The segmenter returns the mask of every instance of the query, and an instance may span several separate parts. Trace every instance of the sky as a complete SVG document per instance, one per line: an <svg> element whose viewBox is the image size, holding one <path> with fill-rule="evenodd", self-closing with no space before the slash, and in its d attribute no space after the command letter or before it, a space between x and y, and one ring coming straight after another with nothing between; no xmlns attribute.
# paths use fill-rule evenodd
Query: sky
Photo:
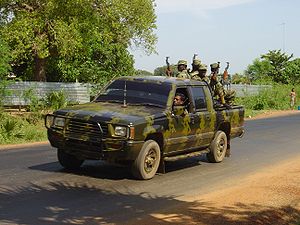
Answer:
<svg viewBox="0 0 300 225"><path fill-rule="evenodd" d="M229 74L242 73L246 70L248 65L252 64L253 60L272 50L280 50L288 54L293 54L295 59L300 57L300 0L155 0L156 4L157 26L155 32L158 38L156 46L157 54L147 55L143 52L139 50L132 50L135 60L135 68L153 72L155 68L165 65L165 58L169 55L171 64L176 64L180 59L184 59L191 63L193 55L197 54L200 59L204 64L209 65L215 62L221 62L221 71L226 65L226 61L230 62Z"/></svg>

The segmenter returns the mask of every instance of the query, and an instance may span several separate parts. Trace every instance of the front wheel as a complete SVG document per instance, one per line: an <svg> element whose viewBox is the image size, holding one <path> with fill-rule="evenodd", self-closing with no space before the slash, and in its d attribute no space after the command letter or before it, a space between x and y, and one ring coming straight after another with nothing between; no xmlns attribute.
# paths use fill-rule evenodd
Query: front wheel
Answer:
<svg viewBox="0 0 300 225"><path fill-rule="evenodd" d="M64 168L72 170L80 168L80 167L84 161L79 159L75 156L67 153L62 149L58 149L57 154L58 160L59 162Z"/></svg>
<svg viewBox="0 0 300 225"><path fill-rule="evenodd" d="M145 180L153 178L157 171L159 166L160 160L161 155L160 148L157 142L153 140L149 140L144 143L138 156L134 162L132 166L132 172L133 176L139 179Z"/></svg>
<svg viewBox="0 0 300 225"><path fill-rule="evenodd" d="M226 134L222 131L217 131L214 138L209 147L210 151L211 152L207 153L207 158L209 162L217 163L223 161L224 158L227 150L227 138Z"/></svg>

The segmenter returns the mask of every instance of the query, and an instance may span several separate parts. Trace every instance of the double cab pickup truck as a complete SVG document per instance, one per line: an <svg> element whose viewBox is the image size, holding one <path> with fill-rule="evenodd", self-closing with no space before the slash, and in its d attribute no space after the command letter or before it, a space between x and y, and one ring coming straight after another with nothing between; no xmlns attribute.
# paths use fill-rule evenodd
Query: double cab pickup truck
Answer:
<svg viewBox="0 0 300 225"><path fill-rule="evenodd" d="M108 84L92 102L60 109L46 116L45 121L49 140L52 146L57 148L57 155L59 163L66 169L78 169L85 160L102 160L131 167L132 175L138 179L151 179L158 172L164 172L165 161L201 154L206 154L208 162L220 162L230 154L230 142L232 138L242 136L244 132L244 107L235 105L225 107L216 103L212 96L208 83L195 80L158 76L138 76L134 77L119 77ZM186 97L183 106L174 106L174 96L179 93Z"/></svg>

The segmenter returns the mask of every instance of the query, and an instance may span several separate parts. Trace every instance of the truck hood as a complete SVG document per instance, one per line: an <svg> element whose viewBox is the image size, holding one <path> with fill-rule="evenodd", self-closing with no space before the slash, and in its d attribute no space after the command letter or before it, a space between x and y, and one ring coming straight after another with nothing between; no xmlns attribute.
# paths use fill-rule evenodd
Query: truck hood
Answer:
<svg viewBox="0 0 300 225"><path fill-rule="evenodd" d="M153 106L129 105L127 107L123 107L123 105L119 103L97 102L85 103L87 104L77 105L58 110L53 114L60 115L72 118L88 121L103 122L119 124L123 124L126 125L130 123L137 124L146 120L150 117L154 119L161 117L165 114L166 109Z"/></svg>

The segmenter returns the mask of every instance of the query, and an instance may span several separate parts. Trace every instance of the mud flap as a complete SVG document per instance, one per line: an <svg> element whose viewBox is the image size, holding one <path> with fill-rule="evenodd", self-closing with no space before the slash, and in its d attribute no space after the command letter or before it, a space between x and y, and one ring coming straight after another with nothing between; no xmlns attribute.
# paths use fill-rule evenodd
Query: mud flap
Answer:
<svg viewBox="0 0 300 225"><path fill-rule="evenodd" d="M227 149L225 155L225 157L230 157L231 155L230 147L230 143L227 144Z"/></svg>
<svg viewBox="0 0 300 225"><path fill-rule="evenodd" d="M162 156L160 162L157 172L163 174L167 173L166 172L165 167L165 162Z"/></svg>

